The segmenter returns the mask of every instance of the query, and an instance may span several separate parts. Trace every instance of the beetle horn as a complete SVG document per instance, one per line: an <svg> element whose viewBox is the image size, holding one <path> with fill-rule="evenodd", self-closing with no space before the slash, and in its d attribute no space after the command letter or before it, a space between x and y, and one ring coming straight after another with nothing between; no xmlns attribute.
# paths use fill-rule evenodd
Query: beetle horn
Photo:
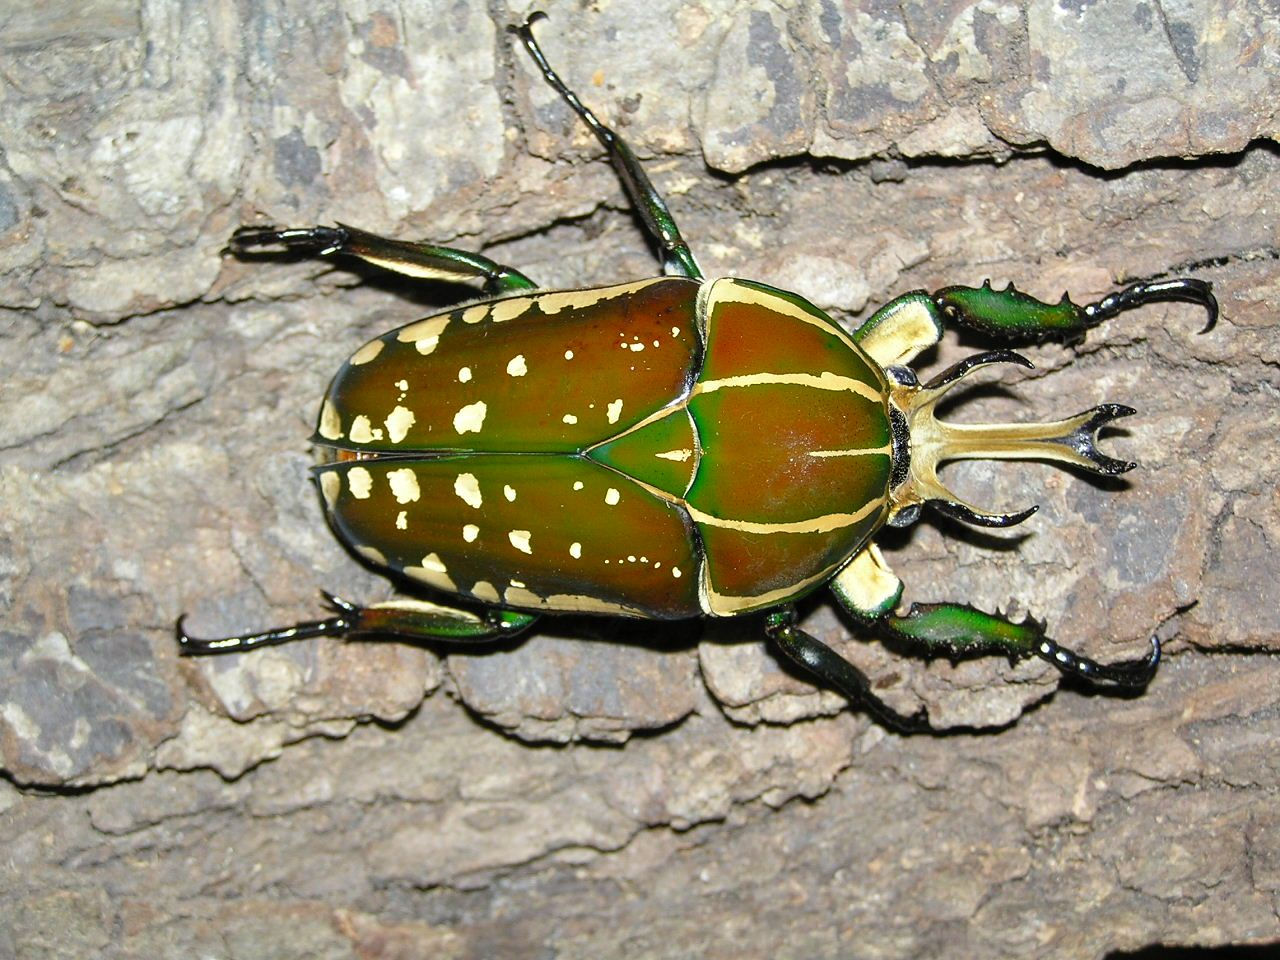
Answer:
<svg viewBox="0 0 1280 960"><path fill-rule="evenodd" d="M1000 460L1005 459L1046 460L1068 464L1099 475L1114 476L1131 470L1136 464L1107 456L1097 448L1098 432L1108 423L1136 412L1121 404L1103 404L1065 419L1042 423L990 424L958 424L939 421L934 413L938 403L947 392L976 368L998 362L1009 362L1031 369L1035 366L1022 355L1005 349L970 356L921 386L905 368L895 368L891 399L904 415L909 433L909 464L904 478L893 491L894 515L926 505L946 515L980 526L1003 527L1020 523L1037 511L1035 506L1016 513L990 513L960 499L939 480L936 469L945 462L966 459Z"/></svg>

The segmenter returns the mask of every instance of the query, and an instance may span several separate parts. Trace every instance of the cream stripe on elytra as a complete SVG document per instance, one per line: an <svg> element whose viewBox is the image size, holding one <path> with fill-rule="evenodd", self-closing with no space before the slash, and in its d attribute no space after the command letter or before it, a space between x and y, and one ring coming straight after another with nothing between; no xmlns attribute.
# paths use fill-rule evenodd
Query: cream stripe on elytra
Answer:
<svg viewBox="0 0 1280 960"><path fill-rule="evenodd" d="M883 393L879 388L853 378L840 376L827 371L817 375L806 373L761 373L747 374L706 381L695 384L693 394L707 394L721 389L764 385L793 385L829 391L847 391L877 402L883 401Z"/></svg>
<svg viewBox="0 0 1280 960"><path fill-rule="evenodd" d="M768 523L720 517L705 513L690 504L686 504L690 517L697 522L711 526L737 530L744 532L769 534L778 533L822 533L850 526L860 522L884 506L887 498L881 497L867 503L855 513L834 513L798 521Z"/></svg>
<svg viewBox="0 0 1280 960"><path fill-rule="evenodd" d="M535 299L538 308L545 315L553 315L565 309L581 309L593 306L601 301L621 297L635 292L653 284L661 282L669 278L658 277L609 287L561 291L539 294Z"/></svg>

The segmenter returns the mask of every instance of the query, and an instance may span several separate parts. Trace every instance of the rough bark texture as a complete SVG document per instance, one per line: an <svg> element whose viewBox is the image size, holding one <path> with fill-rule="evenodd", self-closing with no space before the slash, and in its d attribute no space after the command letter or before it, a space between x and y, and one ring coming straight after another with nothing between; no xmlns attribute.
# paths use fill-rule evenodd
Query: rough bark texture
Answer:
<svg viewBox="0 0 1280 960"><path fill-rule="evenodd" d="M1194 307L1156 306L1123 316L1076 346L1032 349L1038 371L977 392L956 416L1044 417L1115 399L1141 408L1106 444L1142 465L1125 483L1100 483L1038 465L954 467L955 482L982 505L1043 508L1024 528L994 536L926 523L884 541L912 596L1030 611L1065 642L1101 660L1137 655L1153 630L1168 641L1168 660L1146 694L1129 700L1071 692L1043 663L920 661L859 638L823 601L806 606L807 626L859 662L894 707L925 706L944 736L894 737L779 666L761 642L757 620L699 628L558 622L508 650L466 656L391 644L306 643L237 659L179 662L172 619L187 610L197 631L245 630L315 615L319 586L371 601L390 589L333 542L308 479L307 437L321 390L341 359L367 336L457 299L458 290L398 283L313 263L244 264L218 254L236 224L334 222L482 250L549 285L595 284L653 274L655 264L595 146L500 30L524 9L447 2L283 0L229 4L50 0L0 9L0 758L0 957L1093 957L1155 944L1263 943L1280 939L1280 496L1277 220L1280 216L1280 15L1272 3L1204 0L696 3L662 0L550 4L540 35L552 62L637 145L706 268L794 288L852 324L900 292L992 278L1046 297L1096 298L1124 280L1187 265L1216 284L1224 320L1206 337ZM947 338L931 366L979 345Z"/></svg>

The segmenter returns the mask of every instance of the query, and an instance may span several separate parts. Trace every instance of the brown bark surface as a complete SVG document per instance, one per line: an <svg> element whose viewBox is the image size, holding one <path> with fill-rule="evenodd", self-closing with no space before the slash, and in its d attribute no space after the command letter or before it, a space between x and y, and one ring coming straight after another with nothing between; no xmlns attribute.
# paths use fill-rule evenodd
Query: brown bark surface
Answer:
<svg viewBox="0 0 1280 960"><path fill-rule="evenodd" d="M845 651L897 710L926 707L939 736L896 737L778 665L753 619L704 627L559 621L500 651L465 654L387 643L303 643L244 657L180 662L171 624L185 610L196 633L254 629L316 616L319 587L370 602L391 588L344 552L323 524L306 443L321 392L342 358L368 337L467 294L312 262L241 263L219 253L239 223L342 223L482 251L554 288L652 276L657 266L597 148L501 30L525 12L502 4L296 0L233 4L62 0L0 11L0 798L0 957L1097 957L1147 946L1280 942L1280 445L1280 239L1280 13L1267 3L1043 0L919 3L550 2L539 35L553 64L638 149L705 269L795 289L852 326L909 289L1008 281L1042 298L1097 299L1128 279L1186 270L1215 283L1223 320L1205 337L1195 307L1163 304L1123 315L1076 345L1028 349L1037 369L970 392L956 419L1047 419L1111 400L1140 408L1104 445L1141 466L1122 482L1099 482L1041 465L956 465L947 477L984 507L1042 506L1025 526L991 535L931 521L881 539L912 600L958 600L1044 619L1057 639L1101 661L1137 656L1155 631L1168 657L1146 694L1123 699L1068 690L1043 662L917 660L859 635L823 598L804 606L806 628ZM922 366L931 371L988 344L950 335Z"/></svg>

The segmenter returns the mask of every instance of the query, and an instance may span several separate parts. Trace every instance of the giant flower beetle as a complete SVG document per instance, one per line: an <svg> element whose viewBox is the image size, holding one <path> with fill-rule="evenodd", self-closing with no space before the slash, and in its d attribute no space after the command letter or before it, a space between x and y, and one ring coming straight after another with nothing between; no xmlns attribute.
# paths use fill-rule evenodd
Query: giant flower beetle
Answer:
<svg viewBox="0 0 1280 960"><path fill-rule="evenodd" d="M1137 305L1182 300L1203 306L1213 327L1218 307L1207 283L1190 277L1135 283L1093 304L1045 303L1015 290L957 286L900 296L850 333L799 295L740 278L706 280L664 203L629 146L586 107L550 66L531 33L538 13L513 29L545 78L599 140L662 259L665 276L601 288L546 292L516 269L460 249L388 239L349 227L241 228L230 241L233 252L274 248L319 256L347 256L415 278L479 281L489 298L400 327L359 347L339 370L323 400L313 441L328 453L316 472L330 524L353 551L371 563L481 606L479 612L415 598L361 606L327 595L333 616L260 633L205 640L176 627L185 654L242 651L305 637L391 635L425 641L487 642L526 630L545 612L605 614L659 620L764 614L764 633L788 658L896 728L926 727L922 716L903 717L879 703L856 667L796 626L795 601L828 584L841 607L872 631L942 655L1038 655L1066 674L1092 683L1140 688L1152 678L1161 654L1157 638L1143 659L1103 665L1055 643L1030 617L1021 623L956 603L916 604L900 613L902 586L871 540L882 527L910 525L925 507L981 527L1022 523L1036 510L995 514L963 501L938 480L938 465L956 459L1048 459L1106 476L1133 468L1097 449L1098 430L1133 409L1110 403L1049 423L953 424L934 416L938 401L971 371L993 362L1031 363L1004 348L972 356L923 384L907 365L954 323L1006 340L1071 339Z"/></svg>

